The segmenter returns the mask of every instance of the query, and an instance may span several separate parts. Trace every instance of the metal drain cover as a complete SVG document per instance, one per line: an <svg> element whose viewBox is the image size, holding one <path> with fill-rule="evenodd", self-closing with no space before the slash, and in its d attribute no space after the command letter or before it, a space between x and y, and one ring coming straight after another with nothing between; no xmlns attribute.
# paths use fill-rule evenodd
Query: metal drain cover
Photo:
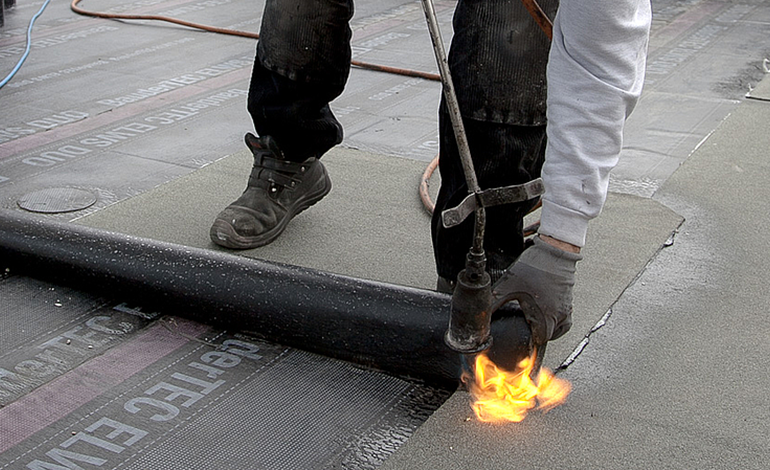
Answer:
<svg viewBox="0 0 770 470"><path fill-rule="evenodd" d="M89 207L95 203L97 199L95 195L89 191L81 189L71 188L49 188L25 194L17 202L18 206L23 209L31 212L42 213L61 213L81 210Z"/></svg>

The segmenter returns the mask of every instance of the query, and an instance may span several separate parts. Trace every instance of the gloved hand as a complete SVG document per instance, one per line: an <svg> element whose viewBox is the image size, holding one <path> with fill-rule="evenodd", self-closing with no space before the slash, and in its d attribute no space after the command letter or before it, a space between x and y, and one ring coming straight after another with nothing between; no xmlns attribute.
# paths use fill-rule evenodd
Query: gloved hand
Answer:
<svg viewBox="0 0 770 470"><path fill-rule="evenodd" d="M576 263L582 259L581 254L567 252L549 244L537 236L533 238L534 244L523 252L516 262L509 266L499 280L493 287L493 294L499 302L517 300L531 329L534 345L540 345L564 335L571 328L572 299L572 290L575 283L575 275Z"/></svg>

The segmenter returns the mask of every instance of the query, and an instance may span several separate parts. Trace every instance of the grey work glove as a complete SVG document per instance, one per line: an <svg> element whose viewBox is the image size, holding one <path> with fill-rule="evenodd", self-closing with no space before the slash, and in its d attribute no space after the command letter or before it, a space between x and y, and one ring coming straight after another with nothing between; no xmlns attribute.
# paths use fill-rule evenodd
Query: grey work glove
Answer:
<svg viewBox="0 0 770 470"><path fill-rule="evenodd" d="M535 244L523 252L516 262L509 266L499 280L493 287L493 293L499 303L517 299L531 329L533 343L537 346L560 337L568 331L572 324L571 316L572 310L572 290L575 283L576 263L582 259L582 255L565 251L548 244L536 236L533 240Z"/></svg>

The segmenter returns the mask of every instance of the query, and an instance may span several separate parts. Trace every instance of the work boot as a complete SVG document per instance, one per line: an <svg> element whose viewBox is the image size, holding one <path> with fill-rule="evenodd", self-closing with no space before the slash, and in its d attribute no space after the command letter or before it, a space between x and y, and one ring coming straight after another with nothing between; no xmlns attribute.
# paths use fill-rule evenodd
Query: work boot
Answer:
<svg viewBox="0 0 770 470"><path fill-rule="evenodd" d="M331 189L331 181L322 163L317 158L312 157L300 163L286 160L276 142L269 136L259 138L250 133L245 136L246 145L253 153L254 163L247 187L243 194L219 214L211 227L210 236L214 243L228 248L243 249L255 248L269 244L279 236L292 218L324 197Z"/></svg>

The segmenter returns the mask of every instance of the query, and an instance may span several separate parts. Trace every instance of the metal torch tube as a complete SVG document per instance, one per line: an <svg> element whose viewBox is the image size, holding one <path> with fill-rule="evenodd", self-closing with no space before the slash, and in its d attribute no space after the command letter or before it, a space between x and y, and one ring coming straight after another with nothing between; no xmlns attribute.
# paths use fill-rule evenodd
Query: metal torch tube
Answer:
<svg viewBox="0 0 770 470"><path fill-rule="evenodd" d="M470 192L474 194L479 194L481 190L477 179L463 122L443 42L434 7L432 0L422 0L423 6L437 64L443 87L445 101L457 144L464 175ZM483 256L483 243L485 227L485 209L479 204L476 210L476 214L473 244L471 250L479 256Z"/></svg>
<svg viewBox="0 0 770 470"><path fill-rule="evenodd" d="M266 340L353 362L399 376L431 382L456 382L461 373L460 356L445 346L442 340L451 297L436 292L359 279L306 268L263 261L211 250L200 249L115 233L30 215L20 211L0 210L0 268L98 293L102 296L157 308L163 312L223 328L250 333ZM515 316L494 322L493 334L503 338L512 355L521 357L527 354L530 337L528 325L521 317Z"/></svg>
<svg viewBox="0 0 770 470"><path fill-rule="evenodd" d="M422 0L431 39L443 86L443 92L449 115L454 131L466 181L471 192L478 193L480 189L476 176L466 135L453 82L449 68L441 34L432 0Z"/></svg>

